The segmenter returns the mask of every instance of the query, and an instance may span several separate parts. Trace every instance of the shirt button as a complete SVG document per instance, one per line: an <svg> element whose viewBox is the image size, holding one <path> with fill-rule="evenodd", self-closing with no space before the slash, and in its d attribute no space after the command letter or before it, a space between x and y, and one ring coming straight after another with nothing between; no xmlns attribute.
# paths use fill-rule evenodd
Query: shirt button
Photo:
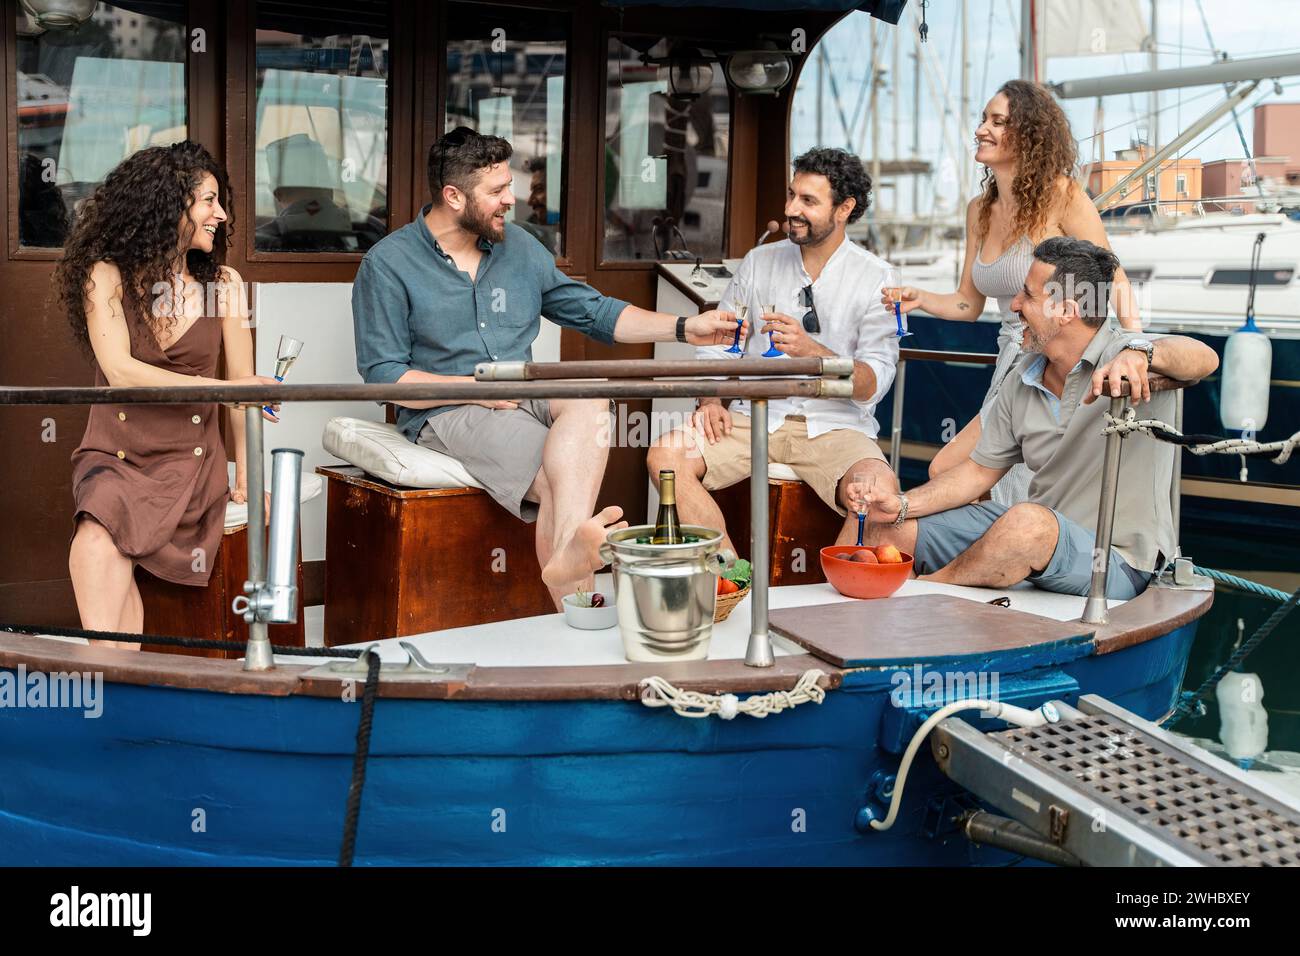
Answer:
<svg viewBox="0 0 1300 956"><path fill-rule="evenodd" d="M126 456L124 450L119 450L115 453L119 459L125 459Z"/></svg>
<svg viewBox="0 0 1300 956"><path fill-rule="evenodd" d="M201 456L204 450L200 447L195 447L194 452L195 456Z"/></svg>
<svg viewBox="0 0 1300 956"><path fill-rule="evenodd" d="M480 327L482 328L486 328L486 323L480 323Z"/></svg>
<svg viewBox="0 0 1300 956"><path fill-rule="evenodd" d="M198 415L193 415L191 421L195 424L201 424L201 417Z"/></svg>
<svg viewBox="0 0 1300 956"><path fill-rule="evenodd" d="M120 421L125 421L127 417L124 412L119 412L118 417Z"/></svg>

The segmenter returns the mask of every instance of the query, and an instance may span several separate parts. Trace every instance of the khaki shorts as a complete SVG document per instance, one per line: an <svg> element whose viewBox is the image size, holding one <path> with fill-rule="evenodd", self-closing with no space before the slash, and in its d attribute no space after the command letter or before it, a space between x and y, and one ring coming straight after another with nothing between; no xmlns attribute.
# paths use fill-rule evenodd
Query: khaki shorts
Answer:
<svg viewBox="0 0 1300 956"><path fill-rule="evenodd" d="M842 516L847 513L838 501L837 492L839 481L855 463L863 459L888 460L874 440L855 430L846 428L836 429L815 438L808 437L806 420L800 416L788 416L776 432L769 434L769 462L787 465L829 506ZM732 433L711 446L703 434L693 430L694 440L707 469L703 481L704 488L711 491L729 487L751 475L751 420L748 416L732 414Z"/></svg>
<svg viewBox="0 0 1300 956"><path fill-rule="evenodd" d="M542 465L544 446L554 420L547 400L524 400L514 409L491 409L478 405L457 405L427 419L417 437L416 443L457 459L469 474L482 485L490 496L510 512L528 522L536 521L539 505L524 499Z"/></svg>

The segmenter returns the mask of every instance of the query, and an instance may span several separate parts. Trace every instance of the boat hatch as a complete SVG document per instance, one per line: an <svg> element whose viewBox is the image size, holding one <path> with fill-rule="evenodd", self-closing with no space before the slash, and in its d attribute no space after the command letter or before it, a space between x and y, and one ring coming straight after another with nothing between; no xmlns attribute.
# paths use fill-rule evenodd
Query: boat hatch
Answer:
<svg viewBox="0 0 1300 956"><path fill-rule="evenodd" d="M1250 286L1252 271L1248 268L1214 268L1206 281L1207 286L1218 286L1229 285ZM1291 283L1295 275L1295 268L1291 266L1262 266L1257 274L1256 284L1260 286L1285 286Z"/></svg>
<svg viewBox="0 0 1300 956"><path fill-rule="evenodd" d="M1061 721L1033 728L985 734L960 719L952 718L938 725L930 743L938 765L950 778L1028 827L1053 846L1089 865L1255 865L1300 865L1300 811L1294 799L1256 780L1252 775L1100 697L1085 694L1076 709L1054 700Z"/></svg>

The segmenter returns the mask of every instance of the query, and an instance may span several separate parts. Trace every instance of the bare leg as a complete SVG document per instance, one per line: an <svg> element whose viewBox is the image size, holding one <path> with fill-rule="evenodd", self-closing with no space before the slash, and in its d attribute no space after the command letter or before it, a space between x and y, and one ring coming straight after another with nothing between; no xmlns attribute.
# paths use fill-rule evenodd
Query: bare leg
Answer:
<svg viewBox="0 0 1300 956"><path fill-rule="evenodd" d="M661 469L675 471L675 486L678 516L682 523L718 529L724 533L721 547L738 554L726 530L725 520L719 507L702 483L707 467L703 458L695 448L695 439L687 429L678 429L663 435L647 454L647 465L652 480L657 488Z"/></svg>
<svg viewBox="0 0 1300 956"><path fill-rule="evenodd" d="M888 493L898 491L897 479L887 463L874 458L860 460L852 465L840 479L837 490L837 497L840 503L848 512L840 532L835 542L836 545L854 545L857 541L858 517L847 494L847 488L856 473L865 472L875 477L875 487L877 491ZM870 543L867 539L864 534L864 543Z"/></svg>
<svg viewBox="0 0 1300 956"><path fill-rule="evenodd" d="M1057 521L1051 510L1037 504L1020 503L1005 511L974 544L943 568L921 578L936 582L971 586L1006 587L1024 580L1029 574L1046 568L1054 552L1059 532Z"/></svg>
<svg viewBox="0 0 1300 956"><path fill-rule="evenodd" d="M571 577L581 562L573 563L571 554L560 558L581 524L590 520L603 478L609 451L610 420L608 402L604 400L551 400L551 407L554 420L544 447L542 470L550 490L550 501L538 503L548 513L546 526L550 531L551 556L543 565L543 580L549 587L566 588L577 583L591 583L590 571Z"/></svg>
<svg viewBox="0 0 1300 956"><path fill-rule="evenodd" d="M539 470L533 484L525 495L525 499L538 504L538 513L535 529L535 547L539 568L546 568L555 551L554 538L554 506L550 485L543 468ZM561 587L547 587L557 610L562 610L562 598L568 591Z"/></svg>
<svg viewBox="0 0 1300 956"><path fill-rule="evenodd" d="M959 464L967 458L978 442L982 432L980 419L977 414L952 440L942 447L931 462L928 471L931 479Z"/></svg>
<svg viewBox="0 0 1300 956"><path fill-rule="evenodd" d="M125 609L133 607L131 593L134 588L132 560L121 553L106 529L93 519L83 518L79 522L70 548L69 568L82 627L90 630L140 633L143 626L123 628ZM140 644L127 642L97 641L101 645L137 650ZM135 617L133 613L124 623L134 623ZM138 590L133 600L139 601Z"/></svg>

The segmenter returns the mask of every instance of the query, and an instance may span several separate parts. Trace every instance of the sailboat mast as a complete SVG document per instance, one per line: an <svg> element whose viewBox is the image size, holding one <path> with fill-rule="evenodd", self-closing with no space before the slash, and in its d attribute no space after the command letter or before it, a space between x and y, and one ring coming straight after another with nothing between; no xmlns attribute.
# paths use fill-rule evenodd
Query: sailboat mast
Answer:
<svg viewBox="0 0 1300 956"><path fill-rule="evenodd" d="M959 136L966 129L970 112L968 23L969 11L967 0L960 0L961 5L960 10L960 115L958 120ZM961 183L962 193L959 209L969 197L972 162L964 162Z"/></svg>
<svg viewBox="0 0 1300 956"><path fill-rule="evenodd" d="M1153 154L1159 151L1160 145L1159 120L1159 92L1153 89L1150 93L1149 106L1149 125L1151 141L1150 146ZM1158 71L1157 32L1159 0L1151 0L1150 31L1149 37L1150 65L1152 72ZM1151 198L1154 202L1153 211L1155 215L1159 215L1161 167L1157 165L1155 169L1152 194Z"/></svg>

